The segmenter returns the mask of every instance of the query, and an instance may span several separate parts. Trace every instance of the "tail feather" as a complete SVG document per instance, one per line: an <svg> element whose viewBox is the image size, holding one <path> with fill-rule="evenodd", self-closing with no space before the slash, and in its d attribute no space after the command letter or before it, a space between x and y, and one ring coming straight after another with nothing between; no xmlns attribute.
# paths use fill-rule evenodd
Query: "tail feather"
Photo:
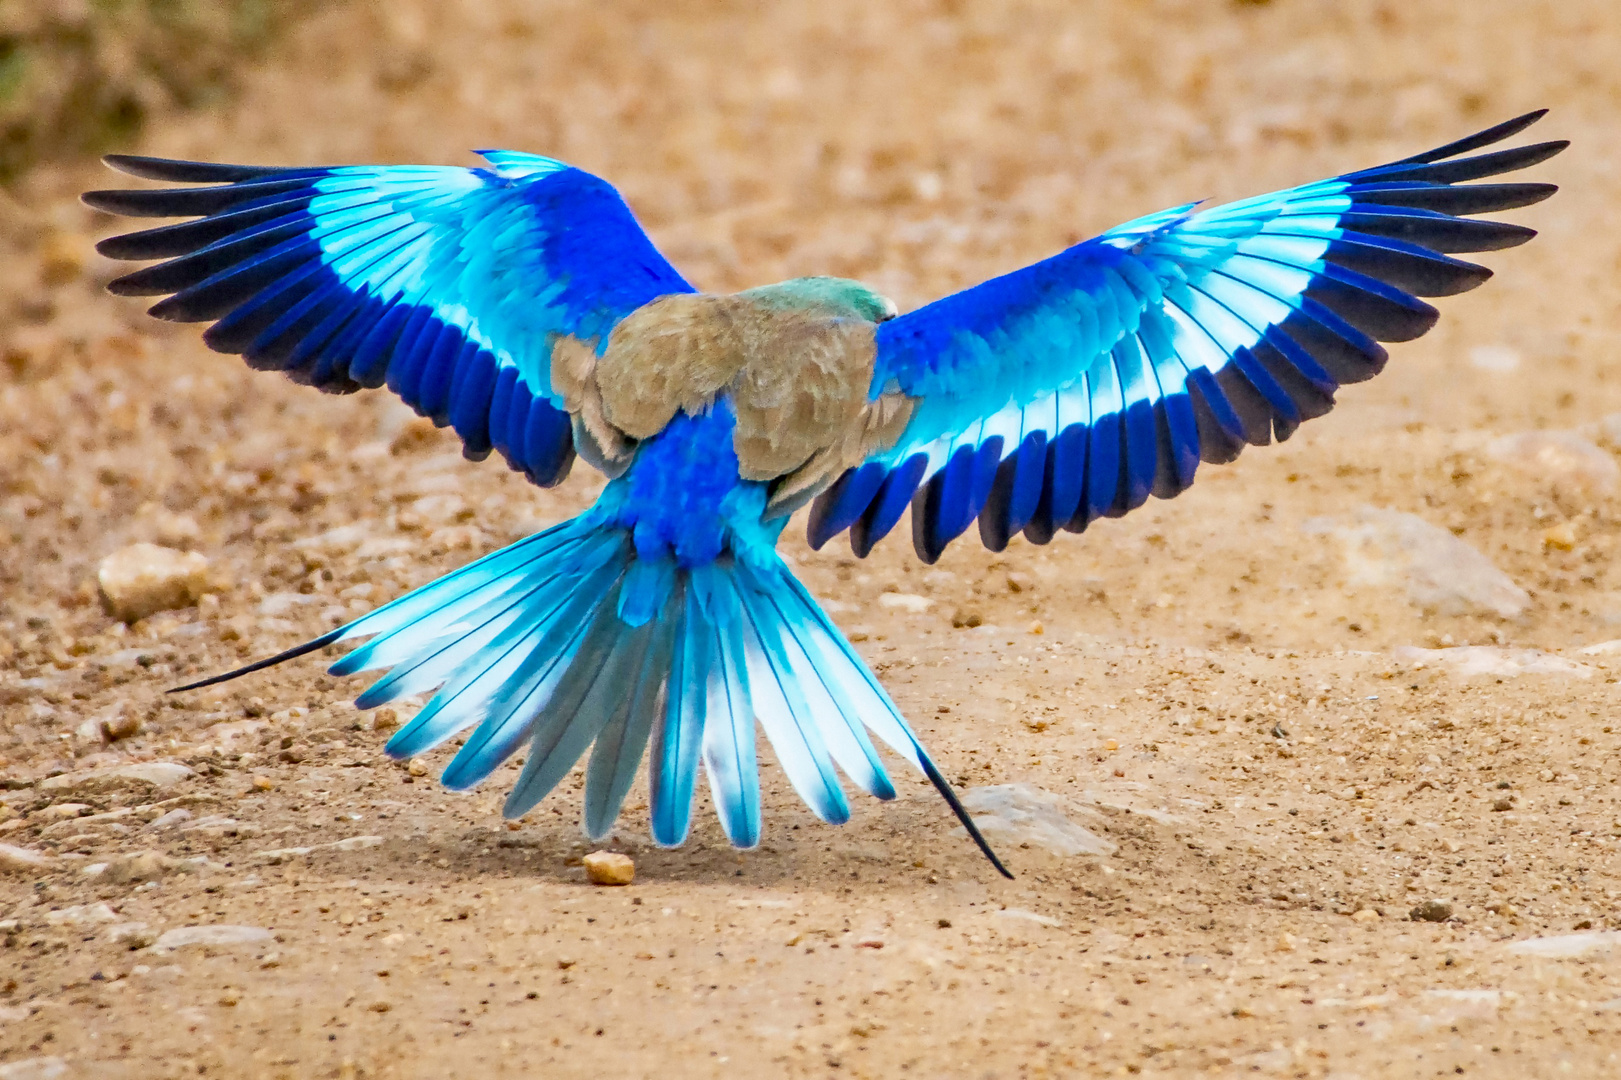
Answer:
<svg viewBox="0 0 1621 1080"><path fill-rule="evenodd" d="M630 693L624 695L622 708L611 717L594 744L587 772L584 815L586 832L595 841L608 835L632 784L656 722L666 713L669 674L673 660L680 613L684 605L684 585L673 582L661 609L650 610L652 634Z"/></svg>
<svg viewBox="0 0 1621 1080"><path fill-rule="evenodd" d="M862 722L868 718L853 710L838 694L837 686L841 672L828 668L817 645L807 638L804 628L815 623L815 616L779 585L779 589L759 588L760 606L765 611L764 624L787 631L779 635L783 661L792 673L790 677L804 697L811 720L811 733L850 779L862 790L883 800L894 799L896 792Z"/></svg>
<svg viewBox="0 0 1621 1080"><path fill-rule="evenodd" d="M574 593L545 626L510 679L484 704L470 702L459 722L468 727L483 714L482 722L444 772L442 782L454 789L467 789L482 781L532 735L539 744L548 729L568 722L569 716L556 716L547 708L576 666L574 662L592 631L610 632L604 620L617 618L602 598L617 594L617 580L623 573L623 566L610 563L596 569L591 576L574 583Z"/></svg>
<svg viewBox="0 0 1621 1080"><path fill-rule="evenodd" d="M649 773L651 830L655 842L664 846L679 846L688 836L698 760L708 700L708 674L712 661L709 635L702 632L702 614L699 600L690 582L684 592L682 613L677 627L663 724L655 725L650 746Z"/></svg>
<svg viewBox="0 0 1621 1080"><path fill-rule="evenodd" d="M395 635L420 623L445 624L484 605L496 596L522 586L521 571L579 537L575 520L536 534L490 554L378 608L342 628L340 640L371 638L332 665L332 674L345 675L402 663L416 647L419 632L404 636L404 652L384 653L383 648L387 643L402 644Z"/></svg>
<svg viewBox="0 0 1621 1080"><path fill-rule="evenodd" d="M652 631L650 626L626 628L614 609L616 594L601 605L561 680L535 718L526 764L502 811L507 817L516 819L539 803L568 773L613 716L625 680L638 665Z"/></svg>
<svg viewBox="0 0 1621 1080"><path fill-rule="evenodd" d="M770 600L757 594L750 580L740 584L749 683L756 714L790 783L805 802L822 820L840 825L849 819L850 809L836 775L833 762L794 665L779 629L775 610L763 610ZM860 785L866 774L851 776ZM847 730L849 725L841 722L837 727ZM862 783L866 791L874 788Z"/></svg>
<svg viewBox="0 0 1621 1080"><path fill-rule="evenodd" d="M580 625L580 616L588 615L595 598L576 578L549 579L531 594L535 599L527 612L518 602L514 613L504 614L497 634L482 626L468 635L478 639L473 646L461 649L466 658L460 667L453 669L435 697L388 743L387 752L400 758L422 753L489 715L501 699L523 680L526 668L538 657L549 658L544 645L557 636L560 628ZM619 570L610 562L598 567L584 584L607 587Z"/></svg>
<svg viewBox="0 0 1621 1080"><path fill-rule="evenodd" d="M511 818L527 813L565 778L589 748L583 825L594 839L608 834L647 752L652 836L660 845L677 846L689 835L700 761L724 832L739 848L758 845L762 827L755 724L763 728L790 783L820 818L839 824L851 816L837 770L880 799L896 794L869 732L918 768L937 788L994 866L1005 871L868 667L786 566L765 549L682 570L671 559L640 561L628 532L595 512L501 550L279 658L359 637L372 638L332 666L334 675L389 668L356 702L367 707L437 687L435 695L385 747L391 757L415 756L476 725L441 777L453 789L474 787L527 743L528 757L503 811Z"/></svg>
<svg viewBox="0 0 1621 1080"><path fill-rule="evenodd" d="M715 807L729 840L737 847L751 848L759 844L761 820L754 712L748 680L740 605L733 578L717 563L692 571L692 582L700 593L709 621L714 659L708 677L709 700L703 744L703 758Z"/></svg>

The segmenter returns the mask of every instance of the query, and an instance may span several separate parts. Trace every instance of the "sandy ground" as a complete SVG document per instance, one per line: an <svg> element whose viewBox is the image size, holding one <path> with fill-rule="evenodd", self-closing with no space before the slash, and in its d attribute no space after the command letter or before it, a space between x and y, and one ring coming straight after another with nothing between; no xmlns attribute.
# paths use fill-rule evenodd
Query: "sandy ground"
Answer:
<svg viewBox="0 0 1621 1080"><path fill-rule="evenodd" d="M1063 857L999 837L1018 880L997 879L921 781L837 829L818 824L768 763L765 843L746 855L729 850L706 809L685 849L652 849L637 794L612 845L638 863L630 888L586 885L574 782L513 828L497 816L501 785L460 797L380 756L384 733L312 659L207 692L164 698L164 687L279 649L589 503L597 485L582 472L555 493L534 491L493 461L475 466L381 395L328 399L205 351L192 329L159 326L98 290L115 271L87 247L114 227L71 201L106 178L90 165L40 170L0 208L10 253L0 268L0 840L51 859L44 869L0 872L0 1077L997 1077L1158 1075L1601 1077L1621 1072L1621 954L1594 937L1567 958L1513 950L1519 940L1621 929L1615 711L1621 654L1581 650L1621 636L1615 351L1621 340L1621 24L1608 0L1210 3L522 3L517 0L394 0L339 9L305 25L230 106L161 123L138 150L219 160L465 162L468 147L507 145L556 155L613 178L675 261L702 287L721 291L814 271L865 277L910 307L1162 205L1264 191L1412 152L1538 105L1556 109L1539 131L1577 144L1540 173L1566 190L1515 218L1543 231L1530 247L1486 257L1500 278L1444 305L1442 325L1288 443L1203 472L1191 492L1038 549L1019 540L1000 557L965 539L922 568L899 530L863 563L836 544L811 554L796 527L784 549L879 671L950 777L968 790L1021 783L1061 796L1114 853ZM1526 592L1499 611L1415 595L1372 549L1344 539L1364 505L1414 514L1486 557ZM101 613L93 578L105 554L142 538L202 552L212 563L208 597L126 628ZM1516 464L1492 440L1536 429L1576 433L1590 445ZM266 929L257 941L153 950L156 934L214 923ZM165 787L106 774L127 762L180 761L196 774ZM1408 918L1431 899L1451 905L1447 922Z"/></svg>

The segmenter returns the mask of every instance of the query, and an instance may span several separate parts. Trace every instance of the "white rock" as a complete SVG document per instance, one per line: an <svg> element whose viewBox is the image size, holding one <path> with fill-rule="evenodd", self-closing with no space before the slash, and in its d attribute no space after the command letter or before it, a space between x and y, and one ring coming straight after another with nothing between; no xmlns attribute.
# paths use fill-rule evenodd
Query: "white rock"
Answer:
<svg viewBox="0 0 1621 1080"><path fill-rule="evenodd" d="M250 944L273 940L273 934L265 928L237 925L198 925L178 928L164 932L152 946L154 951L172 951L184 947L197 945L215 947Z"/></svg>
<svg viewBox="0 0 1621 1080"><path fill-rule="evenodd" d="M47 924L54 926L75 926L101 922L112 922L118 920L118 915L105 902L75 906L46 912L44 917Z"/></svg>
<svg viewBox="0 0 1621 1080"><path fill-rule="evenodd" d="M1585 679L1592 677L1592 667L1535 649L1508 649L1490 646L1464 646L1440 649L1431 649L1404 646L1393 649L1393 655L1403 662L1446 666L1460 676L1488 675L1503 678L1541 674L1570 676Z"/></svg>
<svg viewBox="0 0 1621 1080"><path fill-rule="evenodd" d="M1026 921L1049 927L1060 927L1062 924L1061 920L1023 909L1017 908L1004 908L993 913L1000 918Z"/></svg>
<svg viewBox="0 0 1621 1080"><path fill-rule="evenodd" d="M109 941L133 949L150 946L155 941L155 936L145 922L132 921L114 925L107 928L106 936Z"/></svg>
<svg viewBox="0 0 1621 1080"><path fill-rule="evenodd" d="M1528 431L1504 436L1489 443L1486 448L1487 455L1539 479L1600 494L1612 492L1621 480L1621 469L1610 454L1580 435L1566 431Z"/></svg>
<svg viewBox="0 0 1621 1080"><path fill-rule="evenodd" d="M136 543L111 554L101 561L98 577L103 603L109 614L126 622L134 622L155 612L192 605L206 590L209 561L199 553L183 552L149 543Z"/></svg>
<svg viewBox="0 0 1621 1080"><path fill-rule="evenodd" d="M915 614L923 613L932 605L934 601L920 595L895 592L897 593L882 593L879 597L879 606L887 608L896 609Z"/></svg>
<svg viewBox="0 0 1621 1080"><path fill-rule="evenodd" d="M192 770L176 762L155 761L128 764L106 769L82 770L47 778L37 785L40 791L60 791L73 790L83 787L111 786L124 780L147 784L154 788L167 788L194 775Z"/></svg>
<svg viewBox="0 0 1621 1080"><path fill-rule="evenodd" d="M176 827L192 819L194 815L190 811L183 808L175 808L165 813L147 825L147 831L159 831Z"/></svg>
<svg viewBox="0 0 1621 1080"><path fill-rule="evenodd" d="M57 1080L67 1074L67 1065L63 1058L54 1056L25 1059L0 1066L0 1080Z"/></svg>
<svg viewBox="0 0 1621 1080"><path fill-rule="evenodd" d="M1307 533L1333 536L1341 541L1351 584L1402 588L1412 602L1426 610L1451 615L1484 614L1506 619L1518 617L1531 604L1528 594L1492 564L1485 556L1447 531L1411 514L1363 505L1347 520L1314 517L1302 525Z"/></svg>
<svg viewBox="0 0 1621 1080"><path fill-rule="evenodd" d="M1118 850L1115 844L1073 821L1067 812L1070 808L1064 799L1032 785L1017 783L974 788L962 795L962 803L987 839L1031 844L1060 856L1091 855L1111 855Z"/></svg>
<svg viewBox="0 0 1621 1080"><path fill-rule="evenodd" d="M50 857L40 852L7 844L0 844L0 872L35 873L49 868L53 861Z"/></svg>
<svg viewBox="0 0 1621 1080"><path fill-rule="evenodd" d="M376 835L361 835L319 845L293 847L267 850L256 853L251 858L273 864L279 863L291 858L306 856L316 851L327 850L347 851L360 850L381 846L384 842L384 837Z"/></svg>
<svg viewBox="0 0 1621 1080"><path fill-rule="evenodd" d="M1501 374L1513 372L1521 366L1521 357L1518 351L1510 346L1499 344L1475 346L1468 351L1469 364L1477 369Z"/></svg>
<svg viewBox="0 0 1621 1080"><path fill-rule="evenodd" d="M1527 939L1510 944L1506 949L1514 953L1554 959L1579 957L1621 946L1621 931L1591 931L1580 933Z"/></svg>

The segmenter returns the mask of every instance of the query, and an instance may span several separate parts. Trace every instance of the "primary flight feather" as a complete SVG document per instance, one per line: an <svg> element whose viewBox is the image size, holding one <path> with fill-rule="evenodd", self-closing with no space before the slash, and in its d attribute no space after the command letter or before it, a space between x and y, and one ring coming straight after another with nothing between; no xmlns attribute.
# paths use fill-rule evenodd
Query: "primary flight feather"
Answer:
<svg viewBox="0 0 1621 1080"><path fill-rule="evenodd" d="M850 815L840 776L882 800L895 795L874 738L925 773L997 868L1003 869L871 670L774 551L791 511L808 503L813 547L844 531L861 557L910 510L914 548L929 563L976 521L985 546L1000 551L1016 532L1037 543L1187 488L1201 462L1225 462L1330 410L1337 387L1377 374L1388 343L1422 336L1438 316L1423 299L1471 290L1491 273L1454 255L1523 244L1532 230L1473 215L1532 205L1556 190L1545 183L1472 183L1547 160L1564 141L1479 153L1539 120L1539 111L1402 161L1220 207L1183 206L1131 222L1035 264L897 317L893 303L856 281L807 277L724 296L698 293L656 250L610 184L553 159L507 151L484 152L487 168L380 166L269 168L112 156L107 164L133 176L198 186L86 193L85 202L114 214L194 219L102 241L106 256L159 262L112 282L115 294L167 296L150 310L161 319L210 322L209 345L333 393L386 385L422 415L454 428L475 460L494 450L540 486L560 483L578 454L611 480L586 513L480 559L315 640L201 686L340 642L363 642L332 666L334 675L387 669L356 701L365 708L433 690L433 697L387 744L391 756L414 756L472 728L441 779L453 789L473 787L520 749L527 759L504 809L513 818L530 810L587 754L584 827L593 838L607 834L646 755L653 839L674 846L687 837L700 760L727 837L748 848L762 835L755 724L764 729L791 784L818 816L838 824Z"/></svg>

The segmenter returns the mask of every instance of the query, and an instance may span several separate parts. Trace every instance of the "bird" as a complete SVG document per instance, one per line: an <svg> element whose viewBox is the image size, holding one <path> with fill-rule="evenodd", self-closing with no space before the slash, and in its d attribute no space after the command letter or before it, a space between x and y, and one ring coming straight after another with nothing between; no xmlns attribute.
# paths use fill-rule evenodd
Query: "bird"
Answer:
<svg viewBox="0 0 1621 1080"><path fill-rule="evenodd" d="M878 743L925 776L997 871L1011 877L878 678L775 549L790 516L803 506L812 549L845 532L854 555L864 558L909 509L913 548L930 565L975 522L984 547L1001 552L1018 533L1037 545L1187 489L1201 464L1223 464L1331 410L1337 389L1380 373L1388 344L1421 337L1439 318L1426 300L1479 287L1492 271L1455 255L1512 248L1536 235L1528 227L1476 216L1537 204L1555 185L1491 179L1553 158L1566 140L1493 150L1544 116L1542 109L1400 161L1226 204L1189 203L1130 221L1040 261L906 312L862 282L814 275L726 294L699 292L661 255L609 182L552 158L507 150L480 151L484 165L265 167L108 155L109 168L171 186L85 192L87 205L114 215L189 219L101 240L103 256L150 263L110 282L115 295L164 297L149 309L156 319L208 323L208 346L332 394L386 386L419 414L453 430L472 461L495 453L541 488L559 484L579 457L608 479L587 511L474 561L315 639L180 691L235 678L331 646L353 646L328 668L335 676L384 671L354 702L362 709L432 693L384 748L398 760L464 737L439 779L448 789L472 789L517 753L525 758L502 810L511 819L531 811L586 756L582 827L593 840L608 836L646 757L651 839L670 848L688 839L701 763L724 836L739 849L758 845L763 827L756 750L762 731L794 790L821 820L839 825L852 813L843 782L883 801L897 794Z"/></svg>

